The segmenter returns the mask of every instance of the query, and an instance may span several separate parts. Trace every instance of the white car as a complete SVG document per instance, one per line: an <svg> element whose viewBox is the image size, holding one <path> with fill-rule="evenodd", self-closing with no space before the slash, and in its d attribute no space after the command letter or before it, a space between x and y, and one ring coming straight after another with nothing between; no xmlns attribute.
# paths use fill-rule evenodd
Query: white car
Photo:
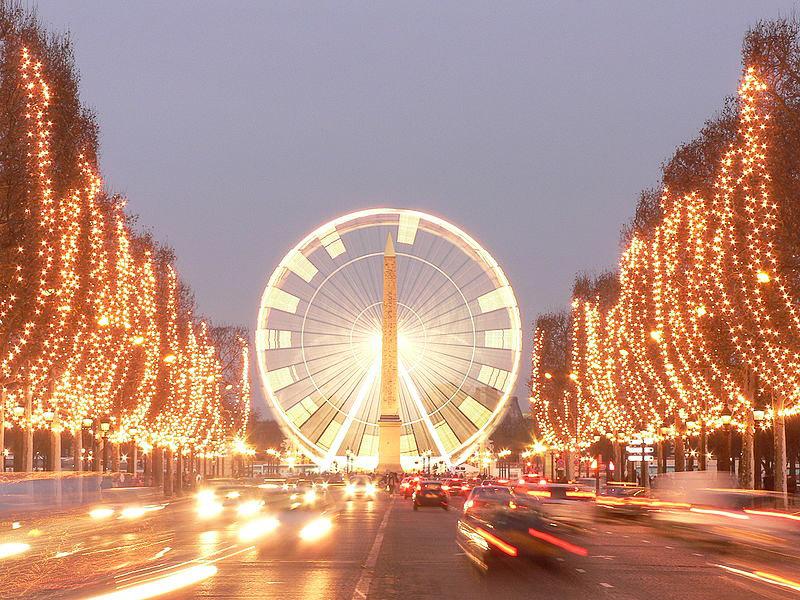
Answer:
<svg viewBox="0 0 800 600"><path fill-rule="evenodd" d="M366 497L370 498L375 496L377 492L377 487L367 475L356 475L351 477L350 478L345 487L345 495L348 497Z"/></svg>

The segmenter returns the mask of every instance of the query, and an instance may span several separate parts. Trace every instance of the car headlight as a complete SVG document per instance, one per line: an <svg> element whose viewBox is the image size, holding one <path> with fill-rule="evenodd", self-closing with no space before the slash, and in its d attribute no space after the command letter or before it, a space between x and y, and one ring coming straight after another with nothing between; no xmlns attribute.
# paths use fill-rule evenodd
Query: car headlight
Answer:
<svg viewBox="0 0 800 600"><path fill-rule="evenodd" d="M240 492L236 491L231 491L227 493L226 498L231 499L236 499L240 497Z"/></svg>
<svg viewBox="0 0 800 600"><path fill-rule="evenodd" d="M262 502L255 500L251 500L240 503L237 507L237 515L241 517L247 517L252 516L260 512L262 506Z"/></svg>
<svg viewBox="0 0 800 600"><path fill-rule="evenodd" d="M197 510L198 517L205 519L214 517L220 514L223 510L223 505L219 502L215 500L198 503Z"/></svg>
<svg viewBox="0 0 800 600"><path fill-rule="evenodd" d="M316 500L316 493L313 489L305 492L304 497L303 495L303 500L305 504L313 504Z"/></svg>
<svg viewBox="0 0 800 600"><path fill-rule="evenodd" d="M327 517L320 517L310 522L301 529L299 536L304 541L309 542L318 540L329 534L333 525L331 519Z"/></svg>
<svg viewBox="0 0 800 600"><path fill-rule="evenodd" d="M346 493L350 495L354 494L356 490L356 488L354 484L347 484L346 489Z"/></svg>
<svg viewBox="0 0 800 600"><path fill-rule="evenodd" d="M376 492L376 487L373 483L368 483L366 486L366 493L370 495L374 495Z"/></svg>

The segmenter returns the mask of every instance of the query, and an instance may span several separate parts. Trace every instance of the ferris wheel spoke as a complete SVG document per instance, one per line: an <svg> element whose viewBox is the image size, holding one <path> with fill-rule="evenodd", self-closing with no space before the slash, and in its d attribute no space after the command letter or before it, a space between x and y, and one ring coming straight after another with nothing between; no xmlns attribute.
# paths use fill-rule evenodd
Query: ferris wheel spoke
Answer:
<svg viewBox="0 0 800 600"><path fill-rule="evenodd" d="M420 319L426 320L434 318L439 315L430 316L432 312L446 306L448 301L452 298L456 298L456 306L461 306L465 302L469 304L470 300L462 290L479 280L480 275L476 275L474 278L463 284L459 285L455 283L455 278L446 279L440 286L435 293L431 293L428 298L419 308ZM438 299L438 291L449 286L453 290L446 296ZM430 307L426 306L430 303Z"/></svg>
<svg viewBox="0 0 800 600"><path fill-rule="evenodd" d="M314 299L314 304L309 306L307 310L307 315L313 305L314 311L320 311L333 316L337 320L341 321L346 324L355 321L358 315L358 308L362 304L351 303L353 307L349 307L340 302L338 298L332 294L319 292ZM339 292L340 297L346 298L345 292ZM368 300L362 305L365 307L369 305Z"/></svg>
<svg viewBox="0 0 800 600"><path fill-rule="evenodd" d="M427 269L420 267L415 269L409 268L402 270L403 276L398 283L398 290L403 291L407 290L409 297L414 298L421 297L423 291L429 284L429 277L424 276ZM447 280L443 277L443 281L439 284L439 288L429 293L436 295L442 287L447 286ZM449 256L455 249L451 245L446 256ZM402 262L408 262L410 266L414 262L409 259ZM411 280L412 272L415 279Z"/></svg>
<svg viewBox="0 0 800 600"><path fill-rule="evenodd" d="M372 365L363 379L353 402L348 412L342 425L339 429L329 450L325 458L325 464L329 465L338 454L345 437L352 425L355 418L361 410L365 400L376 379L380 365L380 361L373 361Z"/></svg>
<svg viewBox="0 0 800 600"><path fill-rule="evenodd" d="M435 429L428 413L423 405L422 400L417 389L412 379L402 363L398 359L398 369L400 376L409 392L426 427L440 454L451 467L448 451L446 451L441 439Z"/></svg>

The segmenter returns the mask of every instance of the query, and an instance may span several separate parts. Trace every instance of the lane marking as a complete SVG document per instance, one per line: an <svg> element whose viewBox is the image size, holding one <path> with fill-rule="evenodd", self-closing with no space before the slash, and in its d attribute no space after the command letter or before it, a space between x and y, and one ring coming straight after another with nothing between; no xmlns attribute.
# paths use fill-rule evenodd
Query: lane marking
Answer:
<svg viewBox="0 0 800 600"><path fill-rule="evenodd" d="M383 541L390 514L394 505L395 499L393 496L380 524L375 539L365 562L363 566L362 573L356 586L352 598L354 600L359 600L366 599L374 576L374 571Z"/></svg>
<svg viewBox="0 0 800 600"><path fill-rule="evenodd" d="M584 569L580 568L576 568L576 571L579 573L586 573L586 571Z"/></svg>
<svg viewBox="0 0 800 600"><path fill-rule="evenodd" d="M606 588L613 588L614 586L612 584L604 582L600 582L599 585Z"/></svg>

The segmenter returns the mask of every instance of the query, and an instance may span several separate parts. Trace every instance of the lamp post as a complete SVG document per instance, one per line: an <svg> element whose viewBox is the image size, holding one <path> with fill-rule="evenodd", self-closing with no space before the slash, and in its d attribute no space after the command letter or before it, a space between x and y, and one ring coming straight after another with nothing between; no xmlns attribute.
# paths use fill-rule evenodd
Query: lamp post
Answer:
<svg viewBox="0 0 800 600"><path fill-rule="evenodd" d="M661 434L661 438L658 442L658 454L657 458L658 462L658 473L667 473L667 452L666 445L670 428L666 421L664 421L659 430Z"/></svg>
<svg viewBox="0 0 800 600"><path fill-rule="evenodd" d="M7 391L4 385L0 389L0 473L5 472L5 432L6 428L5 413L5 408L7 397Z"/></svg>
<svg viewBox="0 0 800 600"><path fill-rule="evenodd" d="M733 473L735 471L733 462L732 451L732 427L731 429L732 413L730 408L727 404L719 415L724 428L726 437L725 443L726 451L726 462L723 466L723 470Z"/></svg>
<svg viewBox="0 0 800 600"><path fill-rule="evenodd" d="M599 456L592 460L591 467L595 472L595 481L596 487L595 491L598 496L600 495L600 467L601 457Z"/></svg>
<svg viewBox="0 0 800 600"><path fill-rule="evenodd" d="M761 459L759 441L759 432L762 428L762 424L766 417L766 411L761 408L754 408L752 412L754 424L753 441L753 452L754 456L752 469L753 469L753 481L755 489L762 489Z"/></svg>

